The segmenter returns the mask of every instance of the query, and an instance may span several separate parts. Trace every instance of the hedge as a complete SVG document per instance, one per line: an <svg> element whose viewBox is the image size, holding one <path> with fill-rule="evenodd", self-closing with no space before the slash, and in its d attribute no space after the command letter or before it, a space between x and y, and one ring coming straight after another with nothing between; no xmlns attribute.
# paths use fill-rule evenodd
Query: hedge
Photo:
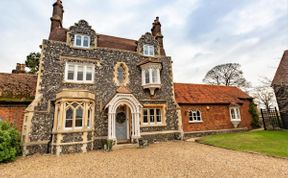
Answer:
<svg viewBox="0 0 288 178"><path fill-rule="evenodd" d="M21 136L17 129L9 124L9 123L0 120L0 163L3 162L8 162L16 159L17 156L22 154L22 147L21 140Z"/></svg>

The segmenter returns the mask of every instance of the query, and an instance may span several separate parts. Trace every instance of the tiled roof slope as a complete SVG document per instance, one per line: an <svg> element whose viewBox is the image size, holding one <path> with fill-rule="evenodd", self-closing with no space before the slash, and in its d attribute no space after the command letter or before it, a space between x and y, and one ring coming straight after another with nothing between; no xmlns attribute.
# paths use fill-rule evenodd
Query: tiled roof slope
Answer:
<svg viewBox="0 0 288 178"><path fill-rule="evenodd" d="M37 81L37 77L36 75L24 73L25 74L18 74L0 73L0 101L9 102L28 102L32 101L35 95L36 85Z"/></svg>
<svg viewBox="0 0 288 178"><path fill-rule="evenodd" d="M175 97L178 104L234 104L238 103L240 104L242 103L241 99L252 99L250 96L238 88L237 87L223 86L210 85L200 84L192 84L178 83L174 83L174 85Z"/></svg>
<svg viewBox="0 0 288 178"><path fill-rule="evenodd" d="M272 85L280 85L284 84L288 85L288 50L284 51L284 53L279 65L275 74L274 78L272 82Z"/></svg>
<svg viewBox="0 0 288 178"><path fill-rule="evenodd" d="M98 47L102 47L109 48L126 50L131 51L137 51L137 41L135 40L123 38L112 36L100 34L97 34L97 45ZM67 34L68 30L63 28L59 28L50 33L49 40L59 41L64 42L66 42Z"/></svg>

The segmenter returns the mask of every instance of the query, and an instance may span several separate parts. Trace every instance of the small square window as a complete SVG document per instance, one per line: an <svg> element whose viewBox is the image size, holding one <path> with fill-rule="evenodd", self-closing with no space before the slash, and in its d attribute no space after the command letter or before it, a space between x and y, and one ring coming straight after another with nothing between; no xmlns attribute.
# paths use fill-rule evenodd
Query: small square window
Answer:
<svg viewBox="0 0 288 178"><path fill-rule="evenodd" d="M154 56L155 55L154 52L154 46L150 45L143 45L143 55L148 56Z"/></svg>
<svg viewBox="0 0 288 178"><path fill-rule="evenodd" d="M75 36L75 40L74 45L77 47L89 48L90 46L90 37L85 35L76 34Z"/></svg>
<svg viewBox="0 0 288 178"><path fill-rule="evenodd" d="M198 110L196 111L189 111L189 122L202 122L201 112Z"/></svg>

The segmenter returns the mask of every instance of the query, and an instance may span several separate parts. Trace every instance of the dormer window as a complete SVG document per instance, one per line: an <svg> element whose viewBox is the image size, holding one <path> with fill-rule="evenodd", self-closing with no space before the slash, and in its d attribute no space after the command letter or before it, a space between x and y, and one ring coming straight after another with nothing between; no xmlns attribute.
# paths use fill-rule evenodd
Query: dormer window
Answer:
<svg viewBox="0 0 288 178"><path fill-rule="evenodd" d="M154 46L153 45L149 45L145 44L144 46L143 44L143 55L146 56L154 56L155 55L154 52Z"/></svg>
<svg viewBox="0 0 288 178"><path fill-rule="evenodd" d="M150 90L150 94L153 95L154 95L154 90L161 87L161 81L160 76L161 64L159 63L147 63L141 66L142 72L142 85L144 89L149 88Z"/></svg>
<svg viewBox="0 0 288 178"><path fill-rule="evenodd" d="M86 35L84 35L76 34L75 36L74 45L75 47L86 48L90 48L90 37Z"/></svg>

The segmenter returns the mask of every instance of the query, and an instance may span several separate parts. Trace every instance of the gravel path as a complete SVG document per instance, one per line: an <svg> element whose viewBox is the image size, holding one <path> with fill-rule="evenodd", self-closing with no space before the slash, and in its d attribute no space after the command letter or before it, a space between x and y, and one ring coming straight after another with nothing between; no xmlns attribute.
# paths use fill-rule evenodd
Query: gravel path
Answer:
<svg viewBox="0 0 288 178"><path fill-rule="evenodd" d="M162 177L288 177L288 159L281 159L255 154L245 153L222 149L191 142L174 141L176 142L169 142L153 144L146 148L142 149L131 148L127 149L117 150L110 152L94 151L83 154L73 154L60 156L48 155L37 155L19 159L12 163L0 165L0 177L22 177L99 177Z"/></svg>

